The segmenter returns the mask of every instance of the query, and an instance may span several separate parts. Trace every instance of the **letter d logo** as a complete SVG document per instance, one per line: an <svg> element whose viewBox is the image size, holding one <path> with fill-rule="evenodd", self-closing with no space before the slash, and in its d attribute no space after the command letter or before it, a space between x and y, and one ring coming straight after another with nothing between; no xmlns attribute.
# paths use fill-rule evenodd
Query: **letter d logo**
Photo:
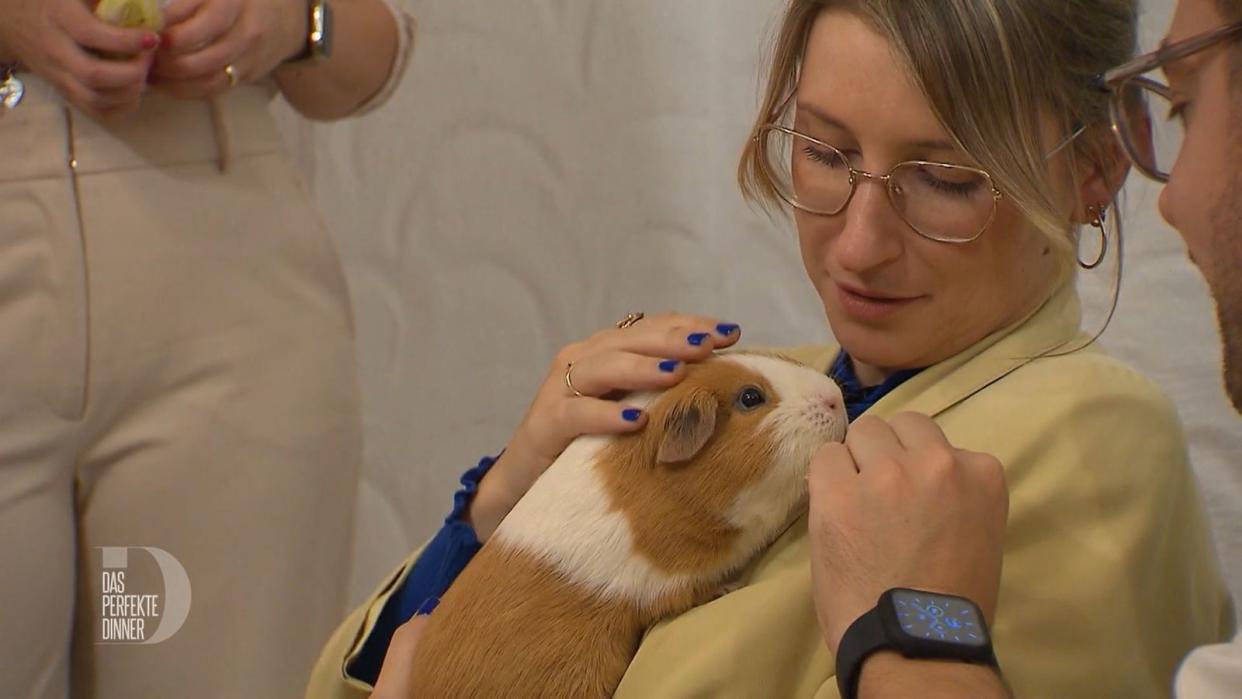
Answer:
<svg viewBox="0 0 1242 699"><path fill-rule="evenodd" d="M188 616L191 604L192 594L191 586L187 572L176 558L162 549L154 547L98 547L102 553L102 568L107 569L126 569L128 565L128 553L130 549L142 550L151 555L160 569L164 583L163 605L159 624L154 634L139 643L152 644L163 642L179 631Z"/></svg>

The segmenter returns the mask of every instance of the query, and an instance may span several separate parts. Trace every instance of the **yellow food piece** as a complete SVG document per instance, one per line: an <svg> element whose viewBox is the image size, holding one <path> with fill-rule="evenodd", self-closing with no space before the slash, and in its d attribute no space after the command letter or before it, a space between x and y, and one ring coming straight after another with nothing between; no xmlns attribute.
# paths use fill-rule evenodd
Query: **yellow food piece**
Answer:
<svg viewBox="0 0 1242 699"><path fill-rule="evenodd" d="M163 30L164 23L159 0L100 0L95 10L96 16L112 25L127 28L140 28L155 32Z"/></svg>

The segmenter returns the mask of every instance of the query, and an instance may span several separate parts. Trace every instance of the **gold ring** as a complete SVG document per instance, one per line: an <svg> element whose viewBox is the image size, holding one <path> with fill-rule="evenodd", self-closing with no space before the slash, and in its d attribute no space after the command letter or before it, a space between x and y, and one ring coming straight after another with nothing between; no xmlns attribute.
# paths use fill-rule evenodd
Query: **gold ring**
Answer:
<svg viewBox="0 0 1242 699"><path fill-rule="evenodd" d="M229 89L230 88L236 87L239 81L237 73L233 65L231 64L226 64L224 71L227 77Z"/></svg>
<svg viewBox="0 0 1242 699"><path fill-rule="evenodd" d="M565 382L567 387L572 394L577 397L584 397L584 394L576 389L572 381L571 374L573 366L573 362L569 362L565 374Z"/></svg>
<svg viewBox="0 0 1242 699"><path fill-rule="evenodd" d="M626 317L615 324L618 329L625 329L632 326L645 317L644 312L630 312Z"/></svg>

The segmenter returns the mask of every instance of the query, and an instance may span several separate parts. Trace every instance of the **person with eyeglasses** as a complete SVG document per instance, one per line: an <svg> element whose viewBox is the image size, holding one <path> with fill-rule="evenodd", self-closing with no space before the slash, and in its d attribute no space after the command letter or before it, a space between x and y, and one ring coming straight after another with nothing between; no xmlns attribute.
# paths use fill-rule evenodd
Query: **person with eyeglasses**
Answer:
<svg viewBox="0 0 1242 699"><path fill-rule="evenodd" d="M1152 383L1108 356L1082 331L1075 278L1079 268L1097 268L1109 250L1106 221L1129 164L1109 129L1109 96L1096 77L1135 54L1137 16L1135 0L790 0L776 40L765 95L739 165L740 186L749 199L793 215L805 269L839 345L785 350L839 380L852 423L844 445L826 445L810 465L809 509L740 575L738 589L646 632L615 697L985 696L991 692L1043 697L1154 697L1166 694L1178 662L1192 647L1229 638L1233 621L1175 411ZM308 691L309 697L405 697L419 635L427 623L454 623L434 610L436 601L543 469L578 435L641 430L646 416L623 419L626 391L675 384L688 362L738 342L739 328L707 318L670 315L643 319L572 344L558 355L525 417L500 457L469 471L445 527L344 622L324 650ZM925 656L910 675L898 650Z"/></svg>
<svg viewBox="0 0 1242 699"><path fill-rule="evenodd" d="M1179 0L1167 37L1158 50L1108 72L1104 80L1113 95L1113 122L1128 155L1144 174L1166 185L1158 202L1164 218L1183 236L1190 258L1202 272L1214 299L1224 352L1223 375L1226 392L1236 410L1242 411L1242 282L1237 275L1242 268L1242 0ZM1242 637L1240 633L1229 643L1203 647L1191 653L1178 671L1174 694L1181 699L1224 699L1242 696Z"/></svg>
<svg viewBox="0 0 1242 699"><path fill-rule="evenodd" d="M1178 0L1170 31L1159 49L1106 72L1098 82L1109 98L1109 120L1124 152L1140 172L1158 182L1167 183L1160 198L1160 213L1183 235L1191 260L1200 268L1214 297L1224 346L1224 383L1230 400L1242 412L1242 281L1242 141L1242 0ZM995 599L1001 556L987 530L1004 519L1007 502L979 484L970 463L974 456L963 453L934 480L911 479L849 488L849 467L861 459L864 473L872 461L867 454L900 447L891 441L869 440L868 444L824 455L815 479L836 503L861 491L870 494L866 507L822 508L819 513L824 535L818 545L817 567L829 581L867 580L871 591L906 583L901 573L935 565L962 547L982 553L971 563L946 572L941 591L965 594L974 589L985 599ZM859 697L1010 697L998 671L977 665L937 663L884 651L866 660ZM1242 696L1242 637L1239 633L1232 642L1202 647L1188 654L1169 689L1180 699L1230 699ZM853 555L829 538L863 530L872 549L903 553L886 559ZM820 613L839 624L855 623L859 615L828 589L820 598ZM910 528L930 528L943 534L938 544L918 549L905 546ZM896 525L875 513L902 507L909 514L911 502L934 506L921 516L908 514ZM1155 670L1137 656L1126 665L1135 673ZM1175 629L1181 621L1163 609L1155 610ZM917 462L920 448L914 446L907 458ZM935 441L930 451L944 450L946 443ZM1004 594L1004 605L1023 603ZM1104 696L1079 690L1075 696Z"/></svg>

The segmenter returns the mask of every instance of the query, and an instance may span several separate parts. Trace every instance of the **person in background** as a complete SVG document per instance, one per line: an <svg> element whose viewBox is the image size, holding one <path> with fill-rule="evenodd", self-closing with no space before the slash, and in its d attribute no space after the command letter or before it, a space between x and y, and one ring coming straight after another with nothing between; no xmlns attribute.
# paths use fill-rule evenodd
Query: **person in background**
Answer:
<svg viewBox="0 0 1242 699"><path fill-rule="evenodd" d="M360 447L360 416L350 310L340 262L311 196L286 158L268 106L278 94L305 117L328 120L365 113L388 100L407 66L414 30L412 18L384 0L174 0L163 4L163 31L117 28L101 21L84 0L0 0L0 394L0 697L289 697L301 690L316 653L343 609ZM159 594L157 605L128 609L123 636L116 636L117 600ZM187 587L175 587L176 569L184 569Z"/></svg>
<svg viewBox="0 0 1242 699"><path fill-rule="evenodd" d="M1176 665L1191 647L1229 637L1232 621L1176 413L1152 383L1103 353L1081 329L1075 270L1095 267L1106 217L1129 165L1109 130L1109 96L1094 78L1135 54L1137 10L1134 0L791 0L778 35L767 90L739 168L743 191L755 200L792 209L807 274L839 345L788 351L840 381L852 423L845 445L827 446L812 465L810 511L742 573L740 588L688 613L661 622L644 635L616 697L813 696L883 692L893 696L979 696L1006 691L1001 674L1021 696L1154 697L1167 694ZM530 485L575 436L641 430L644 418L615 394L676 383L687 362L737 342L737 327L697 316L664 315L603 332L564 348L502 455L469 471L445 527L344 623L324 650L308 691L310 697L403 696L422 621L444 590ZM912 682L884 670L893 659L870 633L840 641L888 587L915 588L890 605L921 608L901 627L938 642Z"/></svg>

